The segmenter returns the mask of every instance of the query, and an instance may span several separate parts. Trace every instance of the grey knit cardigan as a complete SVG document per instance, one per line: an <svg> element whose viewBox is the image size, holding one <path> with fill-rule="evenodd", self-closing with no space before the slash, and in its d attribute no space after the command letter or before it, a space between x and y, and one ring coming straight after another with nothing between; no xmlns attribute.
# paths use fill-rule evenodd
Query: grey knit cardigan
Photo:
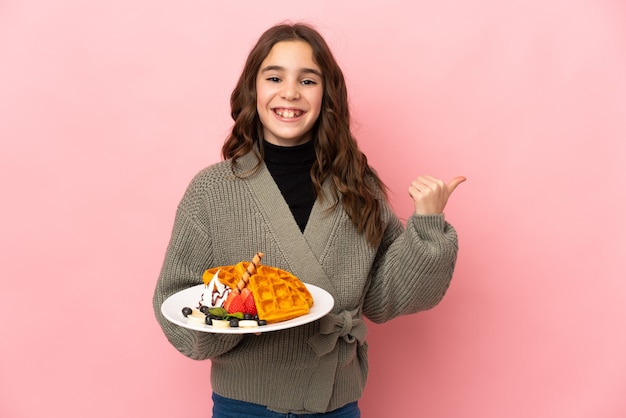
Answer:
<svg viewBox="0 0 626 418"><path fill-rule="evenodd" d="M404 227L387 203L383 204L381 222L384 226L384 237L377 249L368 244L363 235L356 232L341 204L332 209L333 197L325 186L325 199L316 201L304 232L300 231L284 199L264 164L251 176L240 178L233 174L231 161L226 160L205 168L193 178L178 207L171 237L153 298L153 306L157 320L170 343L183 354L193 359L211 359L211 389L222 396L264 405L278 412L312 413L329 411L359 399L365 386L368 369L365 317L375 323L382 323L396 317L432 308L443 298L452 277L458 248L456 231L444 219L443 215L411 216ZM210 267L234 264L251 259L257 250L265 253L262 263L290 271L303 281L325 289L333 296L335 303L330 314L318 321L294 328L255 335L214 334L189 330L168 322L160 312L160 306L167 297L183 289L200 284L203 272ZM248 173L260 159L255 151L238 160L236 168L241 174Z"/></svg>

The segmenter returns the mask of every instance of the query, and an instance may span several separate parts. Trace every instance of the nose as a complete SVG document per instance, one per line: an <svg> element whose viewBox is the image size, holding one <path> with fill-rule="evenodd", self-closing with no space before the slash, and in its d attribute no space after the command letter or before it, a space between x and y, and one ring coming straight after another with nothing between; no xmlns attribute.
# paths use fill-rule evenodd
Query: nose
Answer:
<svg viewBox="0 0 626 418"><path fill-rule="evenodd" d="M290 82L284 81L281 92L281 97L287 100L296 100L300 98L299 85L297 82L288 81Z"/></svg>

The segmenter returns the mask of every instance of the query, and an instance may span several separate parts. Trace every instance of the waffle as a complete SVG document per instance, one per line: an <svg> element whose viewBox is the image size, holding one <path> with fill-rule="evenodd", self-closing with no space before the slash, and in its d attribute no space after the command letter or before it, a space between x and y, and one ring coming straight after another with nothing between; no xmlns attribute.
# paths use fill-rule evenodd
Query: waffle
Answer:
<svg viewBox="0 0 626 418"><path fill-rule="evenodd" d="M313 304L313 298L304 284L292 274L284 270L260 264L256 269L255 273L250 276L247 286L254 296L259 318L271 323L279 322L295 318L308 313L310 308ZM216 271L220 270L218 276L222 283L235 289L250 262L241 262L235 265L218 267L207 270L203 276L203 283L208 284Z"/></svg>

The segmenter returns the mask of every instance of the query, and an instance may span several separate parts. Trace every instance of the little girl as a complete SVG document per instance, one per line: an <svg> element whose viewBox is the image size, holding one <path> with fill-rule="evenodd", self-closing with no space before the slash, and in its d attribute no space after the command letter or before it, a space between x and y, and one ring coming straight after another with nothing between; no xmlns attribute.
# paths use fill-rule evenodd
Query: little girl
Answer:
<svg viewBox="0 0 626 418"><path fill-rule="evenodd" d="M360 416L357 402L363 392L368 370L365 316L376 324L433 307L443 298L452 277L457 254L457 237L454 228L444 220L443 210L451 193L466 178L457 176L449 184L430 176L417 177L408 188L416 210L404 226L390 208L383 183L361 153L351 132L347 92L343 74L321 34L305 24L282 24L265 31L251 51L231 98L232 131L222 147L224 160L199 172L191 182L178 207L171 238L153 299L156 317L171 344L191 359L210 359L214 418L249 417L320 416L351 418ZM302 281L323 288L333 296L335 304L330 314L315 322L293 328L254 335L218 334L189 330L170 323L161 315L160 306L168 296L199 283L205 269L247 261L259 250L266 254L262 263L290 271Z"/></svg>

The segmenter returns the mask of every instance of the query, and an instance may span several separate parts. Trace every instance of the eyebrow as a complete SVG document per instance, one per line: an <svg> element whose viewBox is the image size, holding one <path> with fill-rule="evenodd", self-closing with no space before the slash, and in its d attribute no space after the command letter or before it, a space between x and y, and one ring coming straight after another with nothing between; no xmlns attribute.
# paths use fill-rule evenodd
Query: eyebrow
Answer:
<svg viewBox="0 0 626 418"><path fill-rule="evenodd" d="M274 65L270 65L261 69L261 72L264 73L270 71L286 71L285 67ZM300 68L300 73L305 74L312 74L316 75L321 78L322 76L321 72L315 69L311 68L302 68L301 70Z"/></svg>

